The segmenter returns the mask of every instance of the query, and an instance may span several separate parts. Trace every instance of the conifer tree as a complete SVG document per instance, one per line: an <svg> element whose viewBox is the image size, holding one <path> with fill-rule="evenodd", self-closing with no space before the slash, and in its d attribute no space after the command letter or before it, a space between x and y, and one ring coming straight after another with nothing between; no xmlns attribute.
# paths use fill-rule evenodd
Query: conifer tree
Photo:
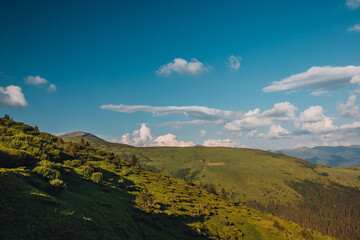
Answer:
<svg viewBox="0 0 360 240"><path fill-rule="evenodd" d="M226 200L227 198L227 194L224 188L222 188L220 193L220 197Z"/></svg>
<svg viewBox="0 0 360 240"><path fill-rule="evenodd" d="M35 132L39 132L38 126L36 125L35 124L34 130Z"/></svg>

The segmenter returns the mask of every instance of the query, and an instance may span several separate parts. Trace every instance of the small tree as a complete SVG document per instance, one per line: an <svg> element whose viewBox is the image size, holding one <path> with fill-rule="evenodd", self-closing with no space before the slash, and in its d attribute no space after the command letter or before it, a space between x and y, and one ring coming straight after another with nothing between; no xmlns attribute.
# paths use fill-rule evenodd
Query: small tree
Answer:
<svg viewBox="0 0 360 240"><path fill-rule="evenodd" d="M224 188L222 188L220 193L220 197L226 200L227 198L227 194Z"/></svg>
<svg viewBox="0 0 360 240"><path fill-rule="evenodd" d="M82 138L81 137L80 144L81 146L85 146L85 144L86 144L84 139Z"/></svg>
<svg viewBox="0 0 360 240"><path fill-rule="evenodd" d="M135 155L136 154L134 154L131 159L130 164L132 166L133 166L138 169L142 169L141 168L139 160Z"/></svg>
<svg viewBox="0 0 360 240"><path fill-rule="evenodd" d="M211 183L211 184L208 185L208 192L216 195L217 193L216 192L215 185Z"/></svg>
<svg viewBox="0 0 360 240"><path fill-rule="evenodd" d="M5 114L4 117L4 119L10 120L10 116L7 114Z"/></svg>
<svg viewBox="0 0 360 240"><path fill-rule="evenodd" d="M35 124L34 130L35 132L39 132L38 126L36 125Z"/></svg>

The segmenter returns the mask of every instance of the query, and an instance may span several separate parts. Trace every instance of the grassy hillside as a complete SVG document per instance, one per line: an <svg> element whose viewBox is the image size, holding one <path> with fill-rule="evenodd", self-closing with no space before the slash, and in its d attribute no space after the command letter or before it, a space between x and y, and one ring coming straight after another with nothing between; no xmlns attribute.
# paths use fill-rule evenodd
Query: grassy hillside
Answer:
<svg viewBox="0 0 360 240"><path fill-rule="evenodd" d="M35 128L0 117L0 223L0 239L331 239L311 230L306 229L296 224L234 202L220 197L179 178L168 177L157 173L142 169L137 158L122 159L109 152L90 146L88 142L74 143L65 143L59 138L46 133L41 133Z"/></svg>
<svg viewBox="0 0 360 240"><path fill-rule="evenodd" d="M105 148L125 159L135 153L143 166L154 171L179 178L190 179L198 186L206 185L208 187L213 184L218 194L223 187L229 196L234 200L283 217L334 236L352 239L360 239L360 234L357 228L360 224L360 167L350 167L336 168L313 164L303 160L281 154L272 153L253 149L217 148L199 147L178 148L172 147L130 148L119 145L110 144Z"/></svg>
<svg viewBox="0 0 360 240"><path fill-rule="evenodd" d="M353 145L355 146L339 146L335 147L329 146L319 146L312 148L308 148L304 147L295 149L285 149L276 151L276 152L285 154L307 160L314 163L327 165L330 166L360 166L360 146Z"/></svg>

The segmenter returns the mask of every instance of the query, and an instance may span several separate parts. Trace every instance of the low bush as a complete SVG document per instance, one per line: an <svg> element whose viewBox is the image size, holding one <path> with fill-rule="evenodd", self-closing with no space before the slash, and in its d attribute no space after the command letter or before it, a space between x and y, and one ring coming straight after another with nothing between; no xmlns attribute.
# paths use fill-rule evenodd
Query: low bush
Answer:
<svg viewBox="0 0 360 240"><path fill-rule="evenodd" d="M100 183L103 179L103 174L100 172L94 172L96 173L92 173L91 178L92 181L98 183Z"/></svg>

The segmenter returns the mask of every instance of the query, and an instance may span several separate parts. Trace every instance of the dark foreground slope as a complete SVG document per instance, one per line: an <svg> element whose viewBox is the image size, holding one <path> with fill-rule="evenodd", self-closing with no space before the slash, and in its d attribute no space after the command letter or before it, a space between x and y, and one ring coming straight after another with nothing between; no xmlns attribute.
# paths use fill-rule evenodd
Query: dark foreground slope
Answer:
<svg viewBox="0 0 360 240"><path fill-rule="evenodd" d="M137 158L121 159L113 154L90 146L85 140L79 144L63 142L60 138L44 133L24 124L0 118L0 209L0 239L202 239L331 239L313 231L305 229L293 223L219 197L184 180L165 176L140 168Z"/></svg>
<svg viewBox="0 0 360 240"><path fill-rule="evenodd" d="M313 164L300 159L284 155L253 149L218 148L196 147L183 148L165 147L139 148L131 148L112 144L106 147L123 158L127 158L134 154L138 156L142 165L146 168L179 178L190 179L198 186L206 185L208 187L213 184L218 193L224 188L228 196L234 200L287 219L336 237L352 239L360 239L360 232L358 228L360 224L360 167L350 167L336 168Z"/></svg>

